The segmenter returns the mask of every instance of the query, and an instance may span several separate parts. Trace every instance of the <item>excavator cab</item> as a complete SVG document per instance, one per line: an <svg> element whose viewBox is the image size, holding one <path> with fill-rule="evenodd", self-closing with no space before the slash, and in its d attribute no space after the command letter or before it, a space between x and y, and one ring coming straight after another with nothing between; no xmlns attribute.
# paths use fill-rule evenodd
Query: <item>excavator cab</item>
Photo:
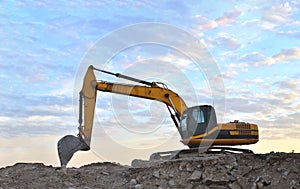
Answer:
<svg viewBox="0 0 300 189"><path fill-rule="evenodd" d="M201 106L196 106L189 108L188 109L184 111L180 124L179 130L183 139L191 136L195 136L203 134L208 130L209 130L217 125L217 121L215 111L213 107L209 105L205 105Z"/></svg>
<svg viewBox="0 0 300 189"><path fill-rule="evenodd" d="M183 112L178 130L180 133L182 138L181 142L191 148L193 148L201 146L209 148L216 145L219 146L225 146L242 145L253 144L259 141L258 134L258 126L255 124L243 122L240 122L237 120L227 123L217 123L217 119L214 107L207 105L201 105L188 108Z"/></svg>
<svg viewBox="0 0 300 189"><path fill-rule="evenodd" d="M212 129L217 126L217 120L214 108L212 106L208 105L200 105L202 106L197 106L191 107L187 109L184 111L180 122L179 131L183 140L186 140L192 136L196 136L203 135ZM189 147L193 147L192 145Z"/></svg>

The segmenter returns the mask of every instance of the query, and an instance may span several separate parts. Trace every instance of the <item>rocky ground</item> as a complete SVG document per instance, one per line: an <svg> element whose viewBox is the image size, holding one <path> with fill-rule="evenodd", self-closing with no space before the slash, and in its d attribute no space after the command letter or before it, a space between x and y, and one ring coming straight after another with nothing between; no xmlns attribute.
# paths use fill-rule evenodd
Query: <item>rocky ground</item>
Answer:
<svg viewBox="0 0 300 189"><path fill-rule="evenodd" d="M187 189L226 188L237 189L241 188L258 189L262 188L283 189L296 189L300 188L300 154L294 153L271 153L267 154L207 154L196 157L188 157L175 160L163 161L150 161L134 160L131 166L125 166L113 163L96 163L83 166L79 168L70 168L63 170L59 168L36 163L31 164L20 163L0 169L0 188L18 188L22 189L29 188L63 188L70 189L81 188L85 189L94 188L127 188L148 189L187 188Z"/></svg>

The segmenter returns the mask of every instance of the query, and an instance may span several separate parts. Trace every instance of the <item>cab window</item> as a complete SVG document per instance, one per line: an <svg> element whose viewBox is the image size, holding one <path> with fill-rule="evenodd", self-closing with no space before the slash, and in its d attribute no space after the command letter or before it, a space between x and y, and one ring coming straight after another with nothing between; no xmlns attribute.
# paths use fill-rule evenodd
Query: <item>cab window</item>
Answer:
<svg viewBox="0 0 300 189"><path fill-rule="evenodd" d="M187 120L187 116L185 115L183 115L181 122L181 130L183 131L187 131L187 122L186 124Z"/></svg>
<svg viewBox="0 0 300 189"><path fill-rule="evenodd" d="M202 111L198 109L194 109L192 114L194 119L197 123L204 123L205 121L203 111Z"/></svg>

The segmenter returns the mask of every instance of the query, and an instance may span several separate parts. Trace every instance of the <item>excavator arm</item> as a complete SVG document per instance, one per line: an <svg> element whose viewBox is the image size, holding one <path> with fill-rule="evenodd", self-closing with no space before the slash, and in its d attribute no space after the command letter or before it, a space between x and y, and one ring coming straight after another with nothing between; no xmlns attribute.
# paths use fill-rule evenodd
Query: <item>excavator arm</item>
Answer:
<svg viewBox="0 0 300 189"><path fill-rule="evenodd" d="M113 74L113 73L97 69L92 66L90 66L87 71L84 78L83 85L82 89L79 94L79 132L77 137L70 135L63 137L58 143L58 152L61 163L62 166L66 166L72 157L75 152L81 150L89 150L90 148L96 101L97 95L97 91L108 92L131 96L152 100L156 100L165 103L171 115L172 119L177 128L180 121L180 118L185 110L187 109L187 106L182 98L176 93L171 90L164 87L160 87L157 83L153 82L151 83L126 76L119 74L114 74L115 76L134 81L148 86L106 82L106 81L97 81L95 76L94 71L95 70L101 71L109 74Z"/></svg>

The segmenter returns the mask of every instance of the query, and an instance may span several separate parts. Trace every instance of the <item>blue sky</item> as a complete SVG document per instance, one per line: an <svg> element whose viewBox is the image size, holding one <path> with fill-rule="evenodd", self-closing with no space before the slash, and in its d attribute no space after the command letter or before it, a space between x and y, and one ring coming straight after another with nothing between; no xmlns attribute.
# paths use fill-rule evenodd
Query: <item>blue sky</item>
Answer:
<svg viewBox="0 0 300 189"><path fill-rule="evenodd" d="M78 70L86 53L101 38L122 27L143 22L153 22L169 24L180 28L195 36L203 43L217 63L222 75L226 94L226 109L224 121L230 121L234 119L257 123L260 128L260 142L252 148L258 152L300 150L300 97L300 74L299 70L300 54L300 3L296 1L249 1L245 2L235 1L188 1L142 1L138 2L126 1L5 1L0 4L0 109L0 154L2 166L20 161L37 161L58 165L56 154L56 141L65 134L76 134L77 130L76 102L73 103L73 93L76 93L76 73L86 71ZM125 148L127 153L148 155L150 151L165 150L182 148L176 131L161 104L128 97L124 104L123 97L104 94L97 102L97 116L99 121L106 122L106 135L112 137L114 142ZM203 104L212 102L204 76L194 74L192 67L188 70L186 60L177 59L176 53L164 48L150 45L128 49L116 56L105 66L111 71L124 73L143 79L164 81L185 98L189 105L194 105L184 89L175 84L185 79L191 85L196 87L196 91L199 95L195 102ZM153 114L159 117L159 121L167 126L148 135L141 135L118 129L121 123L114 117L125 115L121 112L123 105L135 119L141 118L146 120L145 127L138 131L150 132L154 123L148 120ZM95 134L94 151L76 156L72 166L94 161L100 161L102 156L107 160L127 162L129 157L115 157L116 152L111 149L104 149L103 145L96 145L97 142L105 144L99 135ZM162 76L157 72L147 72L129 62L142 61L141 57L150 58L155 55L157 61L154 66L178 73L185 73L186 78L177 78L170 75ZM112 102L120 104L120 108L113 112ZM101 75L102 79L116 81L112 77ZM126 116L121 118L127 123L132 121ZM174 62L176 69L170 66L167 62ZM165 144L166 137L171 143ZM150 65L148 61L143 61L145 65ZM149 110L153 106L159 110ZM100 132L96 126L95 133ZM137 148L145 151L132 150ZM153 141L159 142L156 146Z"/></svg>

